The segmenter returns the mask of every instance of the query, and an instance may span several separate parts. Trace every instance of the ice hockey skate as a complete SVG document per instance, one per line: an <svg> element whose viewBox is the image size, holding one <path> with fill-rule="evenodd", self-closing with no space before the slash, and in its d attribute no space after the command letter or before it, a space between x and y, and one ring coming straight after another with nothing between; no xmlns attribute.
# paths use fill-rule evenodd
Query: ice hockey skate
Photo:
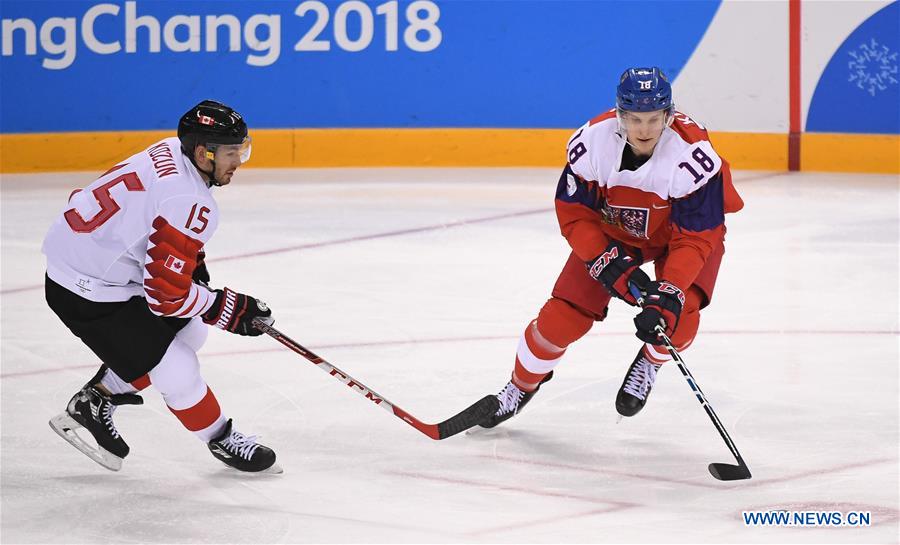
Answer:
<svg viewBox="0 0 900 545"><path fill-rule="evenodd" d="M88 384L71 398L67 406L66 411L52 418L49 423L54 431L77 449L102 466L113 471L120 471L123 459L128 455L130 449L115 427L112 416L117 407L121 405L141 405L144 399L135 394L106 395L90 384ZM93 444L77 433L78 428L86 429L93 438Z"/></svg>
<svg viewBox="0 0 900 545"><path fill-rule="evenodd" d="M530 392L525 392L521 390L511 381L496 395L499 403L499 409L486 420L478 424L483 428L492 428L518 414L539 390L541 385L551 380L553 373L552 371L545 376L534 390Z"/></svg>
<svg viewBox="0 0 900 545"><path fill-rule="evenodd" d="M232 420L229 418L223 431L219 436L208 443L208 448L214 457L233 469L243 472L252 473L268 473L279 474L284 471L276 462L276 455L272 449L256 442L256 436L246 436L233 429Z"/></svg>
<svg viewBox="0 0 900 545"><path fill-rule="evenodd" d="M618 392L615 405L619 415L628 417L636 415L645 405L653 386L659 366L649 361L644 354L643 346L632 363Z"/></svg>

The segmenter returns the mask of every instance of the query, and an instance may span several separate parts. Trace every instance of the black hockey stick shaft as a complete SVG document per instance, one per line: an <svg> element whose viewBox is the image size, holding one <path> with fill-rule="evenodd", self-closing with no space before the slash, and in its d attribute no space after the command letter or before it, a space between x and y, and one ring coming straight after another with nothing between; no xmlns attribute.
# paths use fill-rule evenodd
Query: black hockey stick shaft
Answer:
<svg viewBox="0 0 900 545"><path fill-rule="evenodd" d="M737 467L727 464L710 464L709 469L713 476L721 480L730 480L749 479L751 475L749 469L730 436L711 405L684 362L677 350L673 345L661 326L657 326L657 330L667 350L676 362L679 369L694 392L707 414L738 463Z"/></svg>
<svg viewBox="0 0 900 545"><path fill-rule="evenodd" d="M489 395L452 417L437 424L424 423L363 384L273 327L256 318L253 323L255 327L306 359L378 406L390 412L424 434L436 440L441 440L471 428L487 418L499 408L496 396Z"/></svg>
<svg viewBox="0 0 900 545"><path fill-rule="evenodd" d="M665 347L675 362L720 435L738 463L737 466L729 464L711 463L708 468L711 474L717 479L726 481L748 479L752 476L748 467L730 436L703 392L700 388L684 361L666 333L663 325L657 325L656 330ZM643 307L644 301L642 292L632 284L628 284L630 289L637 300L639 306Z"/></svg>

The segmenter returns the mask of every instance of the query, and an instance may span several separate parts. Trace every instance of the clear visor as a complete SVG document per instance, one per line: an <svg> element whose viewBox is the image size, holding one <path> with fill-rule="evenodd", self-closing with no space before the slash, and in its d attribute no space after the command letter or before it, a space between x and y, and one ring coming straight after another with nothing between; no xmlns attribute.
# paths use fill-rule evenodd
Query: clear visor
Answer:
<svg viewBox="0 0 900 545"><path fill-rule="evenodd" d="M208 158L217 162L237 163L242 164L246 162L250 159L252 148L251 143L251 139L248 135L240 144L218 144L210 143L206 145Z"/></svg>
<svg viewBox="0 0 900 545"><path fill-rule="evenodd" d="M662 129L670 123L670 114L668 110L660 110L649 112L634 112L618 110L617 115L619 122L625 129L631 128L646 127L652 129Z"/></svg>

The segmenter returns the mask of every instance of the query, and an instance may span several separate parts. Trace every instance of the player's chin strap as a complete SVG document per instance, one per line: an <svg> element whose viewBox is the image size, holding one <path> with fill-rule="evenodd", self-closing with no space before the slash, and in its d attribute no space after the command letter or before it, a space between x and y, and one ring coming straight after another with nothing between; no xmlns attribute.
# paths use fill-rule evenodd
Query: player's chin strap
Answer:
<svg viewBox="0 0 900 545"><path fill-rule="evenodd" d="M195 168L200 172L208 177L210 179L206 182L210 186L219 186L223 185L215 178L215 171L216 165L214 159L210 159L212 166L212 170L208 172L200 168L196 162L192 154L188 155L190 161Z"/></svg>
<svg viewBox="0 0 900 545"><path fill-rule="evenodd" d="M627 140L627 132L625 129L621 116L621 110L617 109L616 115L618 123L618 129L616 133L619 137L624 139L629 146L631 144ZM670 128L675 119L675 107L673 102L670 107L666 109L666 117L665 122L666 128Z"/></svg>
<svg viewBox="0 0 900 545"><path fill-rule="evenodd" d="M209 172L204 171L195 164L198 170L204 174L209 178L208 184L211 186L219 186L223 185L215 178L215 173L216 165L215 161L211 159L212 170Z"/></svg>

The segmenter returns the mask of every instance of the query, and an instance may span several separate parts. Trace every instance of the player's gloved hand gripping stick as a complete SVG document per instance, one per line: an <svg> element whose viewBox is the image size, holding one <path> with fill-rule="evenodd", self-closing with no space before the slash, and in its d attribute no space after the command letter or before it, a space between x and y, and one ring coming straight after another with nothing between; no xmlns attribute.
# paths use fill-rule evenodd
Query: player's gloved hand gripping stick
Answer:
<svg viewBox="0 0 900 545"><path fill-rule="evenodd" d="M432 439L441 440L471 428L487 418L498 410L499 404L496 396L488 395L456 415L438 424L424 423L411 415L347 374L288 337L258 317L252 324L262 332L267 334L291 350L299 354L361 395L393 414Z"/></svg>
<svg viewBox="0 0 900 545"><path fill-rule="evenodd" d="M711 474L718 480L726 481L750 479L752 474L726 430L685 364L683 360L666 333L666 323L660 318L661 323L655 328L662 343L675 361L677 365L724 441L736 459L739 464L710 463L708 467ZM643 307L644 300L643 293L633 284L629 284L629 289L637 301L639 306Z"/></svg>

